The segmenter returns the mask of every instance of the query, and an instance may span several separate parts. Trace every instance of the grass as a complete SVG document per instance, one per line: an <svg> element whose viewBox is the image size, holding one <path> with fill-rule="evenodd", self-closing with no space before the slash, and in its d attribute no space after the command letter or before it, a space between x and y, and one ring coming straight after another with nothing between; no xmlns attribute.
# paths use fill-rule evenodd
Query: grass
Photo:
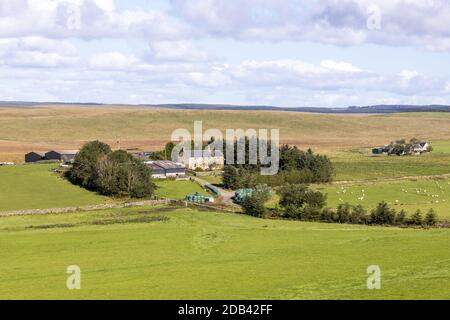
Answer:
<svg viewBox="0 0 450 320"><path fill-rule="evenodd" d="M395 156L372 156L370 149L356 149L332 153L330 156L336 168L336 181L343 181L366 180L381 180L409 176L426 176L450 174L450 141L436 141L433 144L435 150L429 154L424 154L420 156L405 156L401 157Z"/></svg>
<svg viewBox="0 0 450 320"><path fill-rule="evenodd" d="M263 220L241 215L223 214L182 209L164 212L154 208L144 209L140 208L60 215L0 218L0 260L9 262L0 264L0 299L448 299L450 292L450 258L448 250L449 230L420 230ZM143 215L166 217L170 220L102 225L95 225L89 222L116 217L134 219ZM382 290L370 290L366 289L367 267L374 264L380 266L382 273ZM66 290L67 270L68 265L78 265L81 269L81 290ZM29 226L61 225L50 229L29 228ZM79 224L75 227L65 228L63 224Z"/></svg>
<svg viewBox="0 0 450 320"><path fill-rule="evenodd" d="M405 210L412 215L419 208L424 214L431 208L436 210L440 218L450 218L450 179L422 179L424 180L378 182L350 184L327 186L316 186L316 189L328 194L328 207L335 208L342 203L349 203L353 205L361 204L367 209L371 209L375 208L377 204L383 200L397 210Z"/></svg>
<svg viewBox="0 0 450 320"><path fill-rule="evenodd" d="M222 178L219 174L219 176L203 176L199 177L199 178L208 182L211 184L216 185L221 185L222 183Z"/></svg>
<svg viewBox="0 0 450 320"><path fill-rule="evenodd" d="M84 142L98 139L109 143L116 149L118 139L123 148L139 147L145 150L156 150L161 148L170 138L173 131L178 128L186 128L192 132L194 120L203 120L204 129L217 128L223 131L229 128L280 129L280 137L283 142L297 145L302 148L310 147L321 152L327 152L345 149L370 147L386 143L396 139L413 137L432 140L450 140L450 117L433 113L418 114L372 115L336 115L283 112L199 110L169 110L149 108L132 108L118 107L112 108L91 106L87 107L50 107L33 108L0 108L0 161L23 161L23 155L31 150L40 151L51 149L72 149L80 147ZM54 132L65 132L61 135L55 135Z"/></svg>
<svg viewBox="0 0 450 320"><path fill-rule="evenodd" d="M16 210L73 207L106 203L111 201L110 199L85 190L72 184L55 174L51 171L56 165L31 165L27 166L0 167L0 211L9 211Z"/></svg>
<svg viewBox="0 0 450 320"><path fill-rule="evenodd" d="M156 195L161 198L166 198L179 200L184 199L186 195L193 194L197 192L204 195L210 195L206 191L202 189L199 185L194 182L190 181L184 181L162 180L155 181L158 188L156 191Z"/></svg>

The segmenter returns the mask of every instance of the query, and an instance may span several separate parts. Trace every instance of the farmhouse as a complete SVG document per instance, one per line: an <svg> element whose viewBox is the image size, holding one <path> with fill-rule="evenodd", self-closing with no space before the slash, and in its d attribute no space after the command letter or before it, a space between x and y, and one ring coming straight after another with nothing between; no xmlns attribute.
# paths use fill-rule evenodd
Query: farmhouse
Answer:
<svg viewBox="0 0 450 320"><path fill-rule="evenodd" d="M34 163L45 160L45 153L43 152L30 152L25 155L25 162L28 163Z"/></svg>
<svg viewBox="0 0 450 320"><path fill-rule="evenodd" d="M198 150L194 150L191 154L191 156L186 159L181 159L181 160L185 166L192 170L200 169L204 170L217 169L222 169L224 166L224 157L223 153L219 151L215 151L205 150L206 151Z"/></svg>
<svg viewBox="0 0 450 320"><path fill-rule="evenodd" d="M53 150L55 151L50 151L45 154L45 160L51 161L52 160L60 161L65 163L69 163L73 162L75 158L79 151L80 150L59 150L57 151Z"/></svg>
<svg viewBox="0 0 450 320"><path fill-rule="evenodd" d="M421 154L425 152L428 152L431 146L429 142L422 142L415 144L413 147L413 153L417 154Z"/></svg>
<svg viewBox="0 0 450 320"><path fill-rule="evenodd" d="M152 177L157 179L176 178L182 178L186 176L186 171L185 167L181 165L171 161L149 161L144 163L152 170Z"/></svg>

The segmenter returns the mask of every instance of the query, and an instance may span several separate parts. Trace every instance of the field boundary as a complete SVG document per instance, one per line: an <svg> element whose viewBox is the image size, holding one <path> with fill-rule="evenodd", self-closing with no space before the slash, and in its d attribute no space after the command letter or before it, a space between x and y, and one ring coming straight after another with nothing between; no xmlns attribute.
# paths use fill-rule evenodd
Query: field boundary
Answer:
<svg viewBox="0 0 450 320"><path fill-rule="evenodd" d="M37 215L58 214L78 212L87 211L92 211L112 209L120 209L134 207L154 206L161 205L168 205L173 201L168 199L164 199L162 200L149 200L134 202L128 202L120 204L108 204L92 205L76 207L57 208L41 209L37 209L21 210L0 212L0 217L20 216L29 215Z"/></svg>

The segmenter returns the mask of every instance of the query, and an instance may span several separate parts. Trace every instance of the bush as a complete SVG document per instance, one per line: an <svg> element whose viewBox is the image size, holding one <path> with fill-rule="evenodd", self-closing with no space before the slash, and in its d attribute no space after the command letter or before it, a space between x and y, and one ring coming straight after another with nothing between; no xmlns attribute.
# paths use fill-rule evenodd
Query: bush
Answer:
<svg viewBox="0 0 450 320"><path fill-rule="evenodd" d="M428 226L435 226L437 224L438 220L437 215L433 209L430 209L427 214L425 218L424 223Z"/></svg>
<svg viewBox="0 0 450 320"><path fill-rule="evenodd" d="M405 210L401 210L398 214L395 219L395 225L403 225L407 223L407 214Z"/></svg>
<svg viewBox="0 0 450 320"><path fill-rule="evenodd" d="M363 205L359 205L355 207L353 207L350 218L349 222L353 224L366 224L368 219L366 210L361 206Z"/></svg>
<svg viewBox="0 0 450 320"><path fill-rule="evenodd" d="M283 208L293 207L298 208L302 208L307 202L307 198L308 188L306 185L298 184L287 184L279 189L278 193L280 197L279 205Z"/></svg>
<svg viewBox="0 0 450 320"><path fill-rule="evenodd" d="M350 204L346 203L338 206L337 211L337 222L340 223L349 223L351 218L351 208Z"/></svg>
<svg viewBox="0 0 450 320"><path fill-rule="evenodd" d="M386 202L381 202L372 212L371 214L370 221L371 224L382 225L393 225L395 221L396 215L396 214L395 210L391 209Z"/></svg>
<svg viewBox="0 0 450 320"><path fill-rule="evenodd" d="M242 201L242 206L245 214L250 215L256 217L263 217L267 211L265 204L269 199L268 195L266 193L262 192L254 192L252 195L244 199L243 203Z"/></svg>
<svg viewBox="0 0 450 320"><path fill-rule="evenodd" d="M410 217L409 222L409 224L414 225L420 226L423 225L423 216L421 211L419 210L418 210Z"/></svg>

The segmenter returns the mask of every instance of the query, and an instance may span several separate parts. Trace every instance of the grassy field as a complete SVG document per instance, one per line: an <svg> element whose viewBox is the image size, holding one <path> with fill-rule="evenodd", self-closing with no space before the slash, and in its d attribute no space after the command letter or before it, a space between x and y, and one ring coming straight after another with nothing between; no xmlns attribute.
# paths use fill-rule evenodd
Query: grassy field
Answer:
<svg viewBox="0 0 450 320"><path fill-rule="evenodd" d="M202 189L199 185L191 181L182 181L160 180L155 181L158 188L156 191L156 195L161 198L178 199L176 200L183 199L189 194L193 194L197 192L204 195L210 195L206 191Z"/></svg>
<svg viewBox="0 0 450 320"><path fill-rule="evenodd" d="M371 149L356 149L331 153L330 156L336 168L336 181L343 181L366 180L380 180L410 176L426 176L450 174L450 141L447 140L443 141L437 141L433 142L434 151L429 154L424 154L420 156L408 156L404 157L392 156L371 156Z"/></svg>
<svg viewBox="0 0 450 320"><path fill-rule="evenodd" d="M367 209L371 209L375 208L377 204L383 200L397 210L405 209L410 215L419 209L425 214L430 208L435 209L441 218L450 218L450 179L421 179L419 180L413 180L381 182L336 185L324 187L320 186L315 187L321 191L328 194L328 206L334 208L343 203L349 203L353 205L361 204Z"/></svg>
<svg viewBox="0 0 450 320"><path fill-rule="evenodd" d="M0 299L447 299L450 295L450 230L419 230L261 220L246 216L214 213L183 209L167 212L159 208L141 208L75 214L0 218L0 260L9 262L0 264ZM382 290L368 290L366 286L366 270L369 265L379 265L382 272ZM78 265L81 269L81 290L66 290L66 270L69 265ZM161 216L169 217L169 221L158 221Z"/></svg>
<svg viewBox="0 0 450 320"><path fill-rule="evenodd" d="M159 149L169 140L174 129L186 128L192 131L194 120L203 120L204 129L213 128L224 130L228 128L279 128L282 142L298 145L301 149L311 147L318 151L334 151L352 148L361 148L382 145L396 139L413 137L432 140L450 140L450 115L443 113L377 115L342 115L310 114L289 112L233 111L172 110L148 108L104 107L93 106L53 107L49 106L36 108L0 108L0 161L23 161L23 155L31 150L40 151L51 149L72 149L80 147L84 142L97 139L107 142L116 148L118 139L122 147L149 150ZM55 135L55 131L63 133Z"/></svg>
<svg viewBox="0 0 450 320"><path fill-rule="evenodd" d="M103 197L76 186L61 178L51 171L56 165L30 165L27 166L0 167L0 211L53 208L80 206L107 203L112 201L109 198Z"/></svg>

